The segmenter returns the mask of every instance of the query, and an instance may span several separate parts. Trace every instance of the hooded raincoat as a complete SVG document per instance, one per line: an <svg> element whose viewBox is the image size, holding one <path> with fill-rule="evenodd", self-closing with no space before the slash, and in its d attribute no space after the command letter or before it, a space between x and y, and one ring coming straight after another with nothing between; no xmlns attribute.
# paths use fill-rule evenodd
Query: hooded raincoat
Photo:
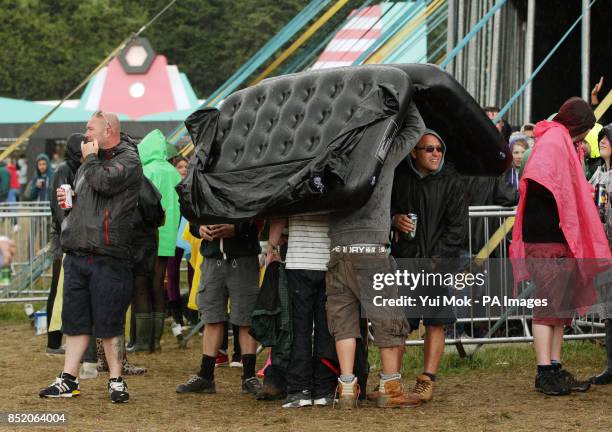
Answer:
<svg viewBox="0 0 612 432"><path fill-rule="evenodd" d="M175 254L177 232L180 220L180 213L178 197L175 187L181 180L180 175L174 166L167 161L167 150L165 137L160 130L154 130L145 136L138 146L138 151L143 167L143 173L153 184L161 194L162 197L161 202L165 212L165 224L159 228L159 235L158 256L174 256Z"/></svg>
<svg viewBox="0 0 612 432"><path fill-rule="evenodd" d="M37 156L35 164L36 174L28 185L25 195L27 200L40 201L49 201L48 191L48 187L53 176L53 172L49 158L46 154L42 153ZM45 173L41 173L38 167L39 160L45 160L47 164L47 170ZM38 188L38 181L43 180L43 186Z"/></svg>
<svg viewBox="0 0 612 432"><path fill-rule="evenodd" d="M407 240L400 234L398 242L394 242L392 246L392 254L398 258L447 258L458 257L467 231L468 221L467 201L465 197L465 188L461 178L449 164L445 164L443 154L440 166L437 171L423 176L415 167L411 156L396 169L393 186L391 210L392 215L414 213L418 218L415 239ZM446 153L446 147L442 139L432 131L427 130L424 134L431 134L438 136Z"/></svg>

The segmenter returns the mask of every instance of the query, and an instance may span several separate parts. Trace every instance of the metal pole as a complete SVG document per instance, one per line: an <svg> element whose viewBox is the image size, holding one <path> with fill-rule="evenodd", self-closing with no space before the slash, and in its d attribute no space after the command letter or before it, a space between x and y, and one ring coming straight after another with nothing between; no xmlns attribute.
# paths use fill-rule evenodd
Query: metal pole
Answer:
<svg viewBox="0 0 612 432"><path fill-rule="evenodd" d="M473 38L468 42L467 49L467 75L464 81L464 86L469 93L476 99L478 98L476 84L476 80L478 72L477 61L478 38ZM477 1L472 1L469 10L469 27L470 31L474 29L479 20L478 11L478 7L479 5Z"/></svg>
<svg viewBox="0 0 612 432"><path fill-rule="evenodd" d="M582 0L582 9L583 15L581 37L581 60L582 64L581 73L581 90L582 98L585 100L590 101L589 80L590 82L590 15L589 0Z"/></svg>
<svg viewBox="0 0 612 432"><path fill-rule="evenodd" d="M525 56L524 79L527 80L533 71L534 34L535 26L535 14L536 0L528 0L527 21L527 25L525 45ZM531 121L532 103L532 88L530 83L526 88L524 102L523 123L528 123Z"/></svg>
<svg viewBox="0 0 612 432"><path fill-rule="evenodd" d="M498 79L500 67L500 52L502 49L500 42L502 30L504 31L501 24L502 19L501 15L501 11L498 10L495 14L493 20L493 27L492 34L493 38L492 43L493 47L491 65L490 88L488 98L488 105L493 106L498 105L501 96L498 83Z"/></svg>
<svg viewBox="0 0 612 432"><path fill-rule="evenodd" d="M459 0L458 8L457 31L457 40L464 38L465 34L465 0ZM461 51L457 54L456 59L453 60L455 65L454 72L455 79L462 84L465 85L463 78L464 63L463 58L463 51Z"/></svg>
<svg viewBox="0 0 612 432"><path fill-rule="evenodd" d="M448 10L447 21L447 40L446 55L448 56L454 47L455 43L455 35L456 13L456 9L455 0L448 0L447 5ZM449 71L453 74L454 63L449 64Z"/></svg>

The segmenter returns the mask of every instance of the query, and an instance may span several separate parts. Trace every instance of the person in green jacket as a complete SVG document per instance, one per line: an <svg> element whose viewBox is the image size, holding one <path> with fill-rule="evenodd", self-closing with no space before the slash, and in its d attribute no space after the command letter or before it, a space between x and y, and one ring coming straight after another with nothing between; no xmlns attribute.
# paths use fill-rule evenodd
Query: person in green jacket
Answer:
<svg viewBox="0 0 612 432"><path fill-rule="evenodd" d="M0 202L3 202L7 201L10 189L10 175L6 165L6 161L0 161Z"/></svg>
<svg viewBox="0 0 612 432"><path fill-rule="evenodd" d="M167 146L165 138L161 131L156 129L145 136L138 146L138 150L144 174L156 187L162 195L161 204L165 211L165 224L159 228L159 243L155 268L150 292L153 315L153 351L161 351L160 343L165 315L164 296L163 292L164 286L164 281L168 258L175 255L176 240L180 219L180 213L178 197L175 187L182 179L173 165L167 161Z"/></svg>

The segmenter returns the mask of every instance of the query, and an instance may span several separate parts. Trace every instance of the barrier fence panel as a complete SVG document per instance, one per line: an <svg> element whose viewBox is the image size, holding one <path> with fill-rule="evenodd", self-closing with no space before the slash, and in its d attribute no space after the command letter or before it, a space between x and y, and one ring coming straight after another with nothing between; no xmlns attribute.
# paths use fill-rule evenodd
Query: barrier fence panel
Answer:
<svg viewBox="0 0 612 432"><path fill-rule="evenodd" d="M0 286L0 303L43 301L48 296L50 284L50 268L53 260L49 246L51 215L48 203L42 202L0 203L0 234L15 240L17 251L12 264L10 281L5 278ZM469 210L469 238L466 242L467 248L464 252L463 271L472 273L483 272L487 274L484 285L478 288L472 287L463 293L474 298L488 296L527 299L533 294L534 286L530 283L519 283L516 294L513 289L512 270L508 256L508 249L511 237L510 226L505 219L514 217L516 209L493 206L471 206ZM446 330L446 343L456 345L460 354L464 353L463 346L470 344L479 346L494 343L529 342L533 340L530 329L532 311L525 306L472 304L468 307L457 308L457 322ZM574 316L570 333L565 335L565 339L592 339L605 337L602 309L595 307L583 316ZM407 341L407 345L423 345L423 326ZM486 245L491 246L491 259L474 260ZM508 233L500 236L499 227L508 227ZM490 241L492 237L500 240L491 245Z"/></svg>
<svg viewBox="0 0 612 432"><path fill-rule="evenodd" d="M51 214L48 202L18 202L14 203L0 203L0 235L5 236L13 240L16 245L16 253L10 268L10 278L2 278L0 286L0 303L8 302L45 300L49 293L50 283L49 273L52 262L52 257L49 249Z"/></svg>
<svg viewBox="0 0 612 432"><path fill-rule="evenodd" d="M466 292L473 299L485 296L515 299L530 299L536 287L530 282L518 284L515 293L511 266L508 253L511 240L513 219L508 225L507 219L515 217L515 208L492 206L470 206L469 215L467 249L464 253L465 272L475 273L479 271L488 274L483 287ZM531 331L532 312L527 307L499 305L493 306L489 304L483 306L481 301L481 305L473 305L468 308L457 308L457 322L446 330L446 344L455 344L460 355L466 355L462 345L477 345L477 349L484 344L520 342L533 342ZM574 316L570 331L563 337L567 340L605 338L602 305L596 305L583 316ZM406 345L423 345L424 329L421 325L416 335L407 340ZM486 245L491 252L489 259L475 259ZM500 241L489 243L492 237L497 237ZM499 228L506 226L506 235Z"/></svg>

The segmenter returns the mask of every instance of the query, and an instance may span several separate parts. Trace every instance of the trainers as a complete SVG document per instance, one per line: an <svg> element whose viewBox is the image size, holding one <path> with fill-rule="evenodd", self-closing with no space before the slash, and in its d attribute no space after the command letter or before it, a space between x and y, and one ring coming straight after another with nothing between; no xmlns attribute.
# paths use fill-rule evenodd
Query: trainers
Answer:
<svg viewBox="0 0 612 432"><path fill-rule="evenodd" d="M248 394L257 395L263 389L262 385L259 380L255 377L250 377L250 378L242 380L242 390L241 390L243 394Z"/></svg>
<svg viewBox="0 0 612 432"><path fill-rule="evenodd" d="M80 367L79 374L79 378L82 379L94 379L98 377L97 362L96 363L90 362L83 362Z"/></svg>
<svg viewBox="0 0 612 432"><path fill-rule="evenodd" d="M127 403L129 399L128 387L126 383L121 377L109 379L108 384L108 389L110 397L112 403Z"/></svg>
<svg viewBox="0 0 612 432"><path fill-rule="evenodd" d="M181 385L177 386L176 391L178 393L216 393L216 389L214 380L208 380L196 374L191 376L186 383Z"/></svg>
<svg viewBox="0 0 612 432"><path fill-rule="evenodd" d="M80 389L78 379L74 380L74 381L68 378L64 378L62 372L55 380L55 381L46 388L41 390L38 395L42 398L60 398L75 397L80 395Z"/></svg>
<svg viewBox="0 0 612 432"><path fill-rule="evenodd" d="M379 396L376 402L378 408L393 408L416 407L420 405L422 401L419 395L414 393L406 393L403 391L401 379L398 378L380 382L384 385L384 391L379 390Z"/></svg>
<svg viewBox="0 0 612 432"><path fill-rule="evenodd" d="M223 367L228 365L229 363L229 359L226 352L220 351L219 350L215 363L215 367Z"/></svg>
<svg viewBox="0 0 612 432"><path fill-rule="evenodd" d="M578 381L571 373L564 369L559 369L557 373L559 380L565 384L571 391L578 392L585 392L589 390L591 383L589 380L583 381Z"/></svg>
<svg viewBox="0 0 612 432"><path fill-rule="evenodd" d="M230 368L242 368L243 366L241 359L241 357L234 354L232 357L230 364L229 363Z"/></svg>
<svg viewBox="0 0 612 432"><path fill-rule="evenodd" d="M607 385L612 383L612 371L611 369L607 369L601 373L590 378L590 382L593 384L598 385Z"/></svg>
<svg viewBox="0 0 612 432"><path fill-rule="evenodd" d="M65 355L65 348L62 346L58 348L53 348L47 347L45 352L47 356L61 356Z"/></svg>
<svg viewBox="0 0 612 432"><path fill-rule="evenodd" d="M422 374L416 378L416 382L414 388L410 393L415 395L423 402L427 402L432 400L435 384L428 375Z"/></svg>
<svg viewBox="0 0 612 432"><path fill-rule="evenodd" d="M535 383L535 387L536 391L543 393L547 395L558 396L563 395L567 395L571 393L571 389L561 380L556 372L552 370L541 372L536 375Z"/></svg>
<svg viewBox="0 0 612 432"><path fill-rule="evenodd" d="M338 377L338 383L335 395L334 396L334 406L343 409L353 409L357 408L357 401L359 396L360 390L359 386L357 382L356 376L351 383L346 383L342 381Z"/></svg>
<svg viewBox="0 0 612 432"><path fill-rule="evenodd" d="M281 408L298 408L306 406L312 406L313 402L311 392L308 390L302 390L301 392L293 393L289 394L286 399Z"/></svg>
<svg viewBox="0 0 612 432"><path fill-rule="evenodd" d="M256 399L259 400L269 401L285 399L287 395L286 391L271 384L264 383L261 391L256 394Z"/></svg>
<svg viewBox="0 0 612 432"><path fill-rule="evenodd" d="M332 406L336 402L334 393L329 393L329 394L318 397L313 399L313 405L316 406Z"/></svg>

